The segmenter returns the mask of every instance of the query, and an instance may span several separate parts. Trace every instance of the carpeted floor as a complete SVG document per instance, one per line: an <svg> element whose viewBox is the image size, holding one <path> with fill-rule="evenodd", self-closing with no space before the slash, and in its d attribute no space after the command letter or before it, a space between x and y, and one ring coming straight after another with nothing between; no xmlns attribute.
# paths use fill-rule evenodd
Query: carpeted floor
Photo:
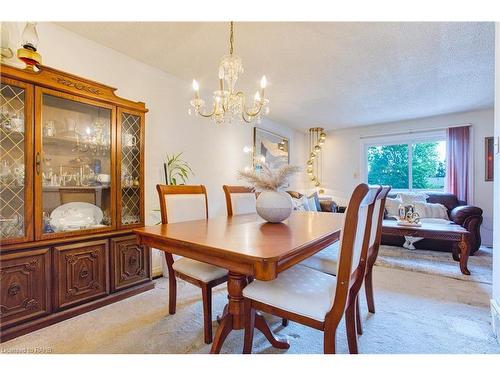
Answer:
<svg viewBox="0 0 500 375"><path fill-rule="evenodd" d="M451 253L425 250L409 250L403 247L387 246L382 245L379 250L379 254L377 258L376 264L380 266L424 273L452 278L460 280L490 284L492 284L492 263L493 261L492 248L482 247L472 256L468 258L468 267L472 275L465 275L461 273L458 262L453 261Z"/></svg>
<svg viewBox="0 0 500 375"><path fill-rule="evenodd" d="M375 291L377 314L367 314L364 297L360 300L365 333L359 338L359 351L364 353L500 353L500 346L493 336L490 322L489 303L491 288L489 284L458 280L453 278L383 267L374 267ZM210 347L203 343L200 290L180 280L179 284L177 314L169 317L167 309L167 279L157 279L155 289L15 339L0 345L0 352L6 353L28 348L42 348L43 352L62 353L207 353ZM274 317L267 317L276 333L289 339L291 346L288 351L273 349L258 330L254 339L254 353L322 353L322 333L292 322L285 328L280 326L280 320ZM231 333L223 348L223 353L241 353L243 331ZM224 286L219 286L214 293L214 316L219 313L226 302L226 291ZM348 353L344 325L342 321L337 333L338 353ZM218 324L214 321L214 330Z"/></svg>

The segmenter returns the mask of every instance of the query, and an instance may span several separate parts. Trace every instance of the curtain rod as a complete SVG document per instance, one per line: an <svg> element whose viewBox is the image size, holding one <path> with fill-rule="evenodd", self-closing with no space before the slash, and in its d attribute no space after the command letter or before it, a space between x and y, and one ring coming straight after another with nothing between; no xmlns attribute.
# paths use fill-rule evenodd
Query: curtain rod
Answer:
<svg viewBox="0 0 500 375"><path fill-rule="evenodd" d="M471 122L466 124L456 125L444 127L435 128L431 128L416 130L411 130L399 132L387 133L383 133L364 136L360 136L360 139L364 139L375 138L386 136L392 136L410 134L426 133L428 132L445 130L451 128L461 127L466 126L472 126Z"/></svg>

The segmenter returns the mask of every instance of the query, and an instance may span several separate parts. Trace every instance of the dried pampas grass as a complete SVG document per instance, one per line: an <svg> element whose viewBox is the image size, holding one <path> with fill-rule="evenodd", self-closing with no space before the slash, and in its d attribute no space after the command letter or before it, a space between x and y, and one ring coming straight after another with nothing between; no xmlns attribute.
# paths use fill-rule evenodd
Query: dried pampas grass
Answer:
<svg viewBox="0 0 500 375"><path fill-rule="evenodd" d="M276 169L271 169L267 163L259 161L255 161L256 166L259 166L263 169L259 172L254 171L256 170L248 171L242 170L238 172L238 179L244 180L254 187L257 190L263 191L268 190L277 191L287 187L290 177L301 170L298 166L284 165Z"/></svg>

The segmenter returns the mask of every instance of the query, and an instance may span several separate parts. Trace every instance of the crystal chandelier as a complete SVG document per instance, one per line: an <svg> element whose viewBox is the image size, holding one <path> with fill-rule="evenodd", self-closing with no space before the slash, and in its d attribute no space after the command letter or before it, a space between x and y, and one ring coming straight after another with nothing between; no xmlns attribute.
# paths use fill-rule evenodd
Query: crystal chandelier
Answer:
<svg viewBox="0 0 500 375"><path fill-rule="evenodd" d="M243 73L243 67L241 58L234 54L234 27L232 21L230 25L229 55L224 56L221 61L219 67L219 89L213 92L213 103L210 110L207 110L204 100L200 98L199 85L197 81L193 79L192 86L195 93L194 99L190 101L191 107L189 113L213 119L217 124L230 123L235 120L241 119L247 123L252 123L252 121L260 122L262 113L268 114L269 110L268 106L269 100L264 97L267 82L266 75L262 76L260 83L260 90L256 92L250 105L246 104L246 95L241 91L235 89L236 82L239 74Z"/></svg>

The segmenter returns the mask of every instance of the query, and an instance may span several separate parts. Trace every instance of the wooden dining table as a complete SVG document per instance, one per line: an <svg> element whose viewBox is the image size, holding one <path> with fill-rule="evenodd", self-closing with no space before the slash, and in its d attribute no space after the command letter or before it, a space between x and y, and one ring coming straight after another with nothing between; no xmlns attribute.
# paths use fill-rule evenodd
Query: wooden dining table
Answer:
<svg viewBox="0 0 500 375"><path fill-rule="evenodd" d="M223 311L211 348L211 353L219 353L226 338L232 330L240 330L244 328L244 299L242 291L251 279L266 281L275 279L282 272L339 240L344 215L335 213L309 212L294 212L288 219L281 223L267 223L256 214L252 214L210 218L206 220L201 220L151 226L135 229L139 244L214 265L228 270L228 302ZM258 314L254 326L260 330L274 347L286 349L290 346L287 341L278 339L273 333L262 315Z"/></svg>

